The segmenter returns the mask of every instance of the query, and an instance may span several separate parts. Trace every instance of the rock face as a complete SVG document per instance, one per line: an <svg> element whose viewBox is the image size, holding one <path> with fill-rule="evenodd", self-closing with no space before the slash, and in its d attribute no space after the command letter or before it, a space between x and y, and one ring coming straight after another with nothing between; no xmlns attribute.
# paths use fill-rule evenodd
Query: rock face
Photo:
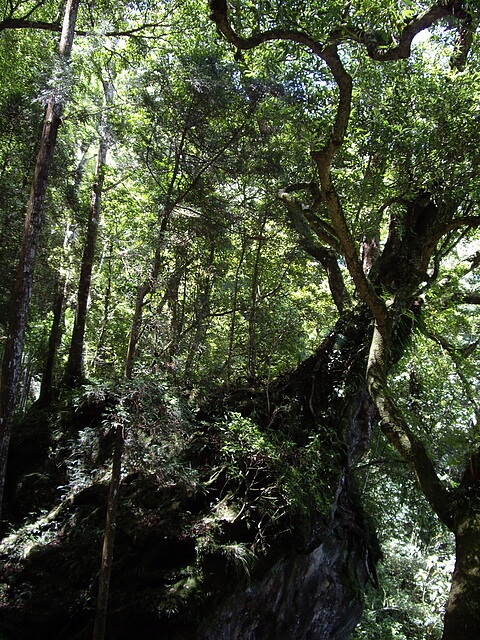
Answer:
<svg viewBox="0 0 480 640"><path fill-rule="evenodd" d="M261 580L251 582L247 588L236 591L218 608L210 620L203 625L198 636L199 640L347 640L360 618L363 610L363 591L368 581L376 582L374 563L377 550L370 537L368 524L364 521L361 507L347 486L346 478L342 477L334 506L330 526L319 535L324 540L311 550L281 559Z"/></svg>
<svg viewBox="0 0 480 640"><path fill-rule="evenodd" d="M201 630L199 638L204 640L343 640L348 638L359 619L363 609L361 599L355 593L351 577L346 574L344 563L344 548L335 544L324 544L309 553L278 562L262 581L252 584L242 593L234 593L216 615L212 621Z"/></svg>

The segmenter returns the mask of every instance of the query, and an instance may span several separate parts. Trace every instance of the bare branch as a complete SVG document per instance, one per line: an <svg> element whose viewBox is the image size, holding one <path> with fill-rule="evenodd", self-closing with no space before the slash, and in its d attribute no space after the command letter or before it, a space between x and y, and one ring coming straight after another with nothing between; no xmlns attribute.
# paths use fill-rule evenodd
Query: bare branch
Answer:
<svg viewBox="0 0 480 640"><path fill-rule="evenodd" d="M58 21L53 23L41 21L35 21L22 18L8 18L0 22L0 32L9 29L30 29L45 30L55 32L61 32L61 25Z"/></svg>
<svg viewBox="0 0 480 640"><path fill-rule="evenodd" d="M470 292L472 293L459 294L454 296L454 300L462 304L476 305L480 305L480 293L476 293Z"/></svg>
<svg viewBox="0 0 480 640"><path fill-rule="evenodd" d="M0 32L5 30L14 29L26 29L41 30L55 32L61 32L61 24L58 22L48 22L31 20L24 18L8 18L0 22ZM109 37L133 36L145 30L153 29L161 27L165 27L165 23L147 23L131 29L123 30L115 30L106 32L102 35ZM76 30L75 36L86 36L93 35L93 31Z"/></svg>

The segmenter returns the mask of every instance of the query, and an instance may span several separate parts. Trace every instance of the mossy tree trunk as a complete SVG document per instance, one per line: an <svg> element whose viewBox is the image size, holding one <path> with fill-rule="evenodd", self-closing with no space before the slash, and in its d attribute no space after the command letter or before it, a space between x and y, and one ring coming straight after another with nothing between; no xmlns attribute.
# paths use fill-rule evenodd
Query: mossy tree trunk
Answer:
<svg viewBox="0 0 480 640"><path fill-rule="evenodd" d="M454 526L456 553L456 561L452 579L451 588L446 608L442 640L475 640L480 637L480 609L478 604L480 600L480 450L471 455L465 474L455 494L455 498L453 502L454 510Z"/></svg>

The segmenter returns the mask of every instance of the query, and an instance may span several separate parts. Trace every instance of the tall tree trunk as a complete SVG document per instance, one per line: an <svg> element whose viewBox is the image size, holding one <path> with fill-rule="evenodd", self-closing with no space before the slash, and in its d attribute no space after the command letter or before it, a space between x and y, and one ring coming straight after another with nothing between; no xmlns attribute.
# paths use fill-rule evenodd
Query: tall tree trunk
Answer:
<svg viewBox="0 0 480 640"><path fill-rule="evenodd" d="M471 454L462 480L456 492L454 503L456 510L454 517L454 528L456 547L456 563L452 578L450 593L446 608L442 640L477 640L480 636L480 609L478 605L480 597L480 448Z"/></svg>
<svg viewBox="0 0 480 640"><path fill-rule="evenodd" d="M143 308L145 304L145 297L151 292L152 288L151 284L148 281L137 286L135 305L130 331L129 341L125 363L125 377L130 380L133 376L133 370L137 353L138 344L141 333L143 317Z"/></svg>
<svg viewBox="0 0 480 640"><path fill-rule="evenodd" d="M228 352L226 362L226 381L228 385L231 381L235 341L236 321L238 310L239 277L243 263L247 247L247 239L245 234L242 238L241 250L235 273L231 318L229 332L229 339Z"/></svg>
<svg viewBox="0 0 480 640"><path fill-rule="evenodd" d="M75 320L71 340L69 353L64 380L67 385L74 386L82 383L84 379L84 343L89 296L90 292L92 274L102 206L102 195L105 176L106 162L109 143L108 118L108 109L112 101L113 87L110 82L102 80L104 95L104 107L100 118L99 129L100 136L95 179L92 192L86 236L81 265L81 270L78 288L77 305Z"/></svg>
<svg viewBox="0 0 480 640"><path fill-rule="evenodd" d="M144 282L138 285L136 294L135 307L130 332L129 341L125 363L125 377L130 380L133 375L133 370L137 353L138 342L141 334L143 319L143 308L146 303L145 299L149 294L153 293L156 289L158 277L163 263L162 250L163 252L163 242L168 226L173 207L166 205L160 226L159 235L159 240L155 252L152 266L149 275Z"/></svg>
<svg viewBox="0 0 480 640"><path fill-rule="evenodd" d="M257 352L258 348L257 341L257 313L260 301L259 289L260 285L260 261L262 249L264 242L264 233L267 217L264 213L261 223L257 239L257 246L255 254L250 291L250 306L248 322L247 359L247 378L252 379L256 378L257 360Z"/></svg>
<svg viewBox="0 0 480 640"><path fill-rule="evenodd" d="M64 99L59 93L55 92L50 98L47 104L28 205L18 269L13 291L13 307L3 359L0 386L0 510L2 502L8 451L21 367L34 273L35 259L42 223L42 213L50 170L55 148L58 130L60 125ZM61 62L66 62L70 56L73 43L76 18L80 0L67 0L58 52Z"/></svg>
<svg viewBox="0 0 480 640"><path fill-rule="evenodd" d="M205 274L198 284L198 288L194 305L194 323L195 327L194 334L187 356L185 366L185 379L188 385L192 380L194 362L199 353L201 353L202 345L205 341L207 330L207 319L210 313L211 293L213 281L212 275L215 256L215 242L212 241L209 254L208 263L202 268Z"/></svg>
<svg viewBox="0 0 480 640"><path fill-rule="evenodd" d="M158 310L159 316L166 308L168 320L168 338L166 342L162 347L162 352L164 355L164 361L170 369L173 375L176 371L175 360L179 348L185 321L185 314L186 290L188 275L188 258L184 247L178 249L175 257L176 263L175 270L168 281L165 293L161 304ZM182 292L179 291L182 284Z"/></svg>
<svg viewBox="0 0 480 640"><path fill-rule="evenodd" d="M105 359L106 356L105 341L110 319L112 285L113 242L112 238L109 244L107 262L107 282L104 295L103 318L94 356L93 357L91 363L92 367L96 370L99 370L102 366L106 364Z"/></svg>
<svg viewBox="0 0 480 640"><path fill-rule="evenodd" d="M54 368L57 351L60 343L62 332L62 323L63 309L65 297L65 278L60 275L53 305L53 314L48 343L47 353L43 370L38 405L49 405L53 395L53 384Z"/></svg>
<svg viewBox="0 0 480 640"><path fill-rule="evenodd" d="M53 315L49 336L46 356L42 376L39 398L37 402L37 406L45 406L49 404L53 396L53 386L55 362L62 335L63 327L62 323L64 311L64 305L68 284L68 278L64 273L67 260L67 256L68 246L71 240L72 236L70 225L67 221L63 243L63 259L59 268L59 273L57 277L56 291L52 307ZM76 172L75 178L75 182L72 188L72 194L77 191L85 162L86 153L84 153ZM73 201L76 197L72 197L72 207L75 203Z"/></svg>
<svg viewBox="0 0 480 640"><path fill-rule="evenodd" d="M120 418L116 425L116 432L114 453L112 465L112 472L107 507L106 523L105 525L99 581L96 616L94 625L93 640L103 640L105 636L108 601L114 547L115 531L115 526L119 497L119 491L121 479L121 465L124 447L124 426L123 422Z"/></svg>

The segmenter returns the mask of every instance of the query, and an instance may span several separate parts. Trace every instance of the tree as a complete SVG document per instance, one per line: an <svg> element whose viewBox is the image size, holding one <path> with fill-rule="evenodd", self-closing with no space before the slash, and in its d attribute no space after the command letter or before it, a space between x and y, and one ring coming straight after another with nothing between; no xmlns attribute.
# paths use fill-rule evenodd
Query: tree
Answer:
<svg viewBox="0 0 480 640"><path fill-rule="evenodd" d="M14 306L10 319L8 339L4 350L0 394L0 506L2 500L9 443L14 412L17 387L19 379L34 272L35 258L42 221L42 211L50 168L53 156L65 98L60 87L53 87L47 102L44 121L27 210L22 246L13 294ZM69 0L66 6L59 46L60 77L52 80L59 83L66 82L65 70L61 65L66 65L72 49L75 25L80 0Z"/></svg>
<svg viewBox="0 0 480 640"><path fill-rule="evenodd" d="M156 61L157 67L146 72L145 82L156 80L162 89L161 93L153 90L150 86L143 96L145 110L151 122L147 139L138 151L151 177L151 188L158 192L159 206L151 266L144 280L137 286L134 310L125 365L126 378L132 378L138 344L142 329L144 307L157 290L158 282L170 259L172 240L175 234L175 221L182 217L182 208L191 207L194 221L198 210L198 217L207 216L201 210L211 205L215 198L214 187L210 175L219 165L222 159L239 139L245 129L250 113L238 122L233 113L239 94L224 84L221 76L222 66L213 58L208 50L201 51L200 47L192 50L189 57L184 55L176 65L178 76L174 79L164 79L165 65L171 66L167 59ZM204 319L195 323L199 341ZM210 287L205 281L200 287L205 290ZM215 131L212 123L221 123ZM207 302L204 290L202 306ZM199 314L209 314L206 307ZM227 119L227 114L231 116L231 124ZM193 350L187 359L193 357Z"/></svg>
<svg viewBox="0 0 480 640"><path fill-rule="evenodd" d="M121 467L124 444L124 432L125 426L120 409L115 426L115 443L107 507L106 520L103 541L96 613L93 635L93 640L103 640L105 636L109 590L114 550L115 524L119 498L119 489L121 481Z"/></svg>
<svg viewBox="0 0 480 640"><path fill-rule="evenodd" d="M473 496L478 494L478 467L480 452L477 446L472 447L462 479L456 491L451 491L440 479L422 438L412 430L405 416L398 410L388 382L388 374L403 352L402 344L422 315L420 295L436 280L438 263L445 257L447 243L464 236L468 230L477 228L480 220L474 213L469 193L459 193L455 184L429 182L428 187L406 171L407 193L384 202L381 213L391 209L388 233L374 256L362 262L355 238L358 231L348 217L343 195L337 187L334 172L348 135L352 107L361 104L362 95L354 96L354 82L347 68L356 55L353 47L345 49L346 43L354 43L357 51L365 51L368 57L380 63L409 59L414 36L443 19L453 17L458 23L458 40L450 59L450 69L464 70L472 40L473 21L463 2L448 2L435 4L414 17L398 14L393 4L385 9L393 23L399 24L398 32L388 33L369 21L375 12L368 14L350 5L343 10L334 3L329 4L322 15L313 16L310 5L304 13L294 14L294 8L286 2L275 18L264 12L248 12L239 7L231 18L224 0L211 0L211 16L220 32L240 51L250 51L270 42L300 45L323 62L331 75L328 81L338 96L330 128L322 142L312 140L311 156L316 168L316 180L286 189L284 197L304 242L321 249L331 257L333 252L344 259L358 298L368 311L373 327L364 374L369 394L379 418L382 431L410 466L424 495L439 518L456 536L457 562L445 618L444 638L478 637L480 621L471 604L470 594L478 592L479 583L478 550L478 514ZM363 235L369 247L382 229L378 225L373 234L366 228ZM344 288L332 287L332 294L338 300L337 307L342 308L344 296L336 293ZM304 192L311 198L301 205L297 194ZM251 35L243 35L250 28ZM447 156L444 161L455 161Z"/></svg>
<svg viewBox="0 0 480 640"><path fill-rule="evenodd" d="M98 233L102 208L102 195L105 178L107 157L109 145L108 111L112 106L113 86L111 80L101 79L104 97L104 103L101 109L99 121L99 142L95 175L95 181L92 190L84 249L82 259L77 301L76 313L65 374L65 382L72 386L80 384L84 379L84 341L88 301Z"/></svg>

